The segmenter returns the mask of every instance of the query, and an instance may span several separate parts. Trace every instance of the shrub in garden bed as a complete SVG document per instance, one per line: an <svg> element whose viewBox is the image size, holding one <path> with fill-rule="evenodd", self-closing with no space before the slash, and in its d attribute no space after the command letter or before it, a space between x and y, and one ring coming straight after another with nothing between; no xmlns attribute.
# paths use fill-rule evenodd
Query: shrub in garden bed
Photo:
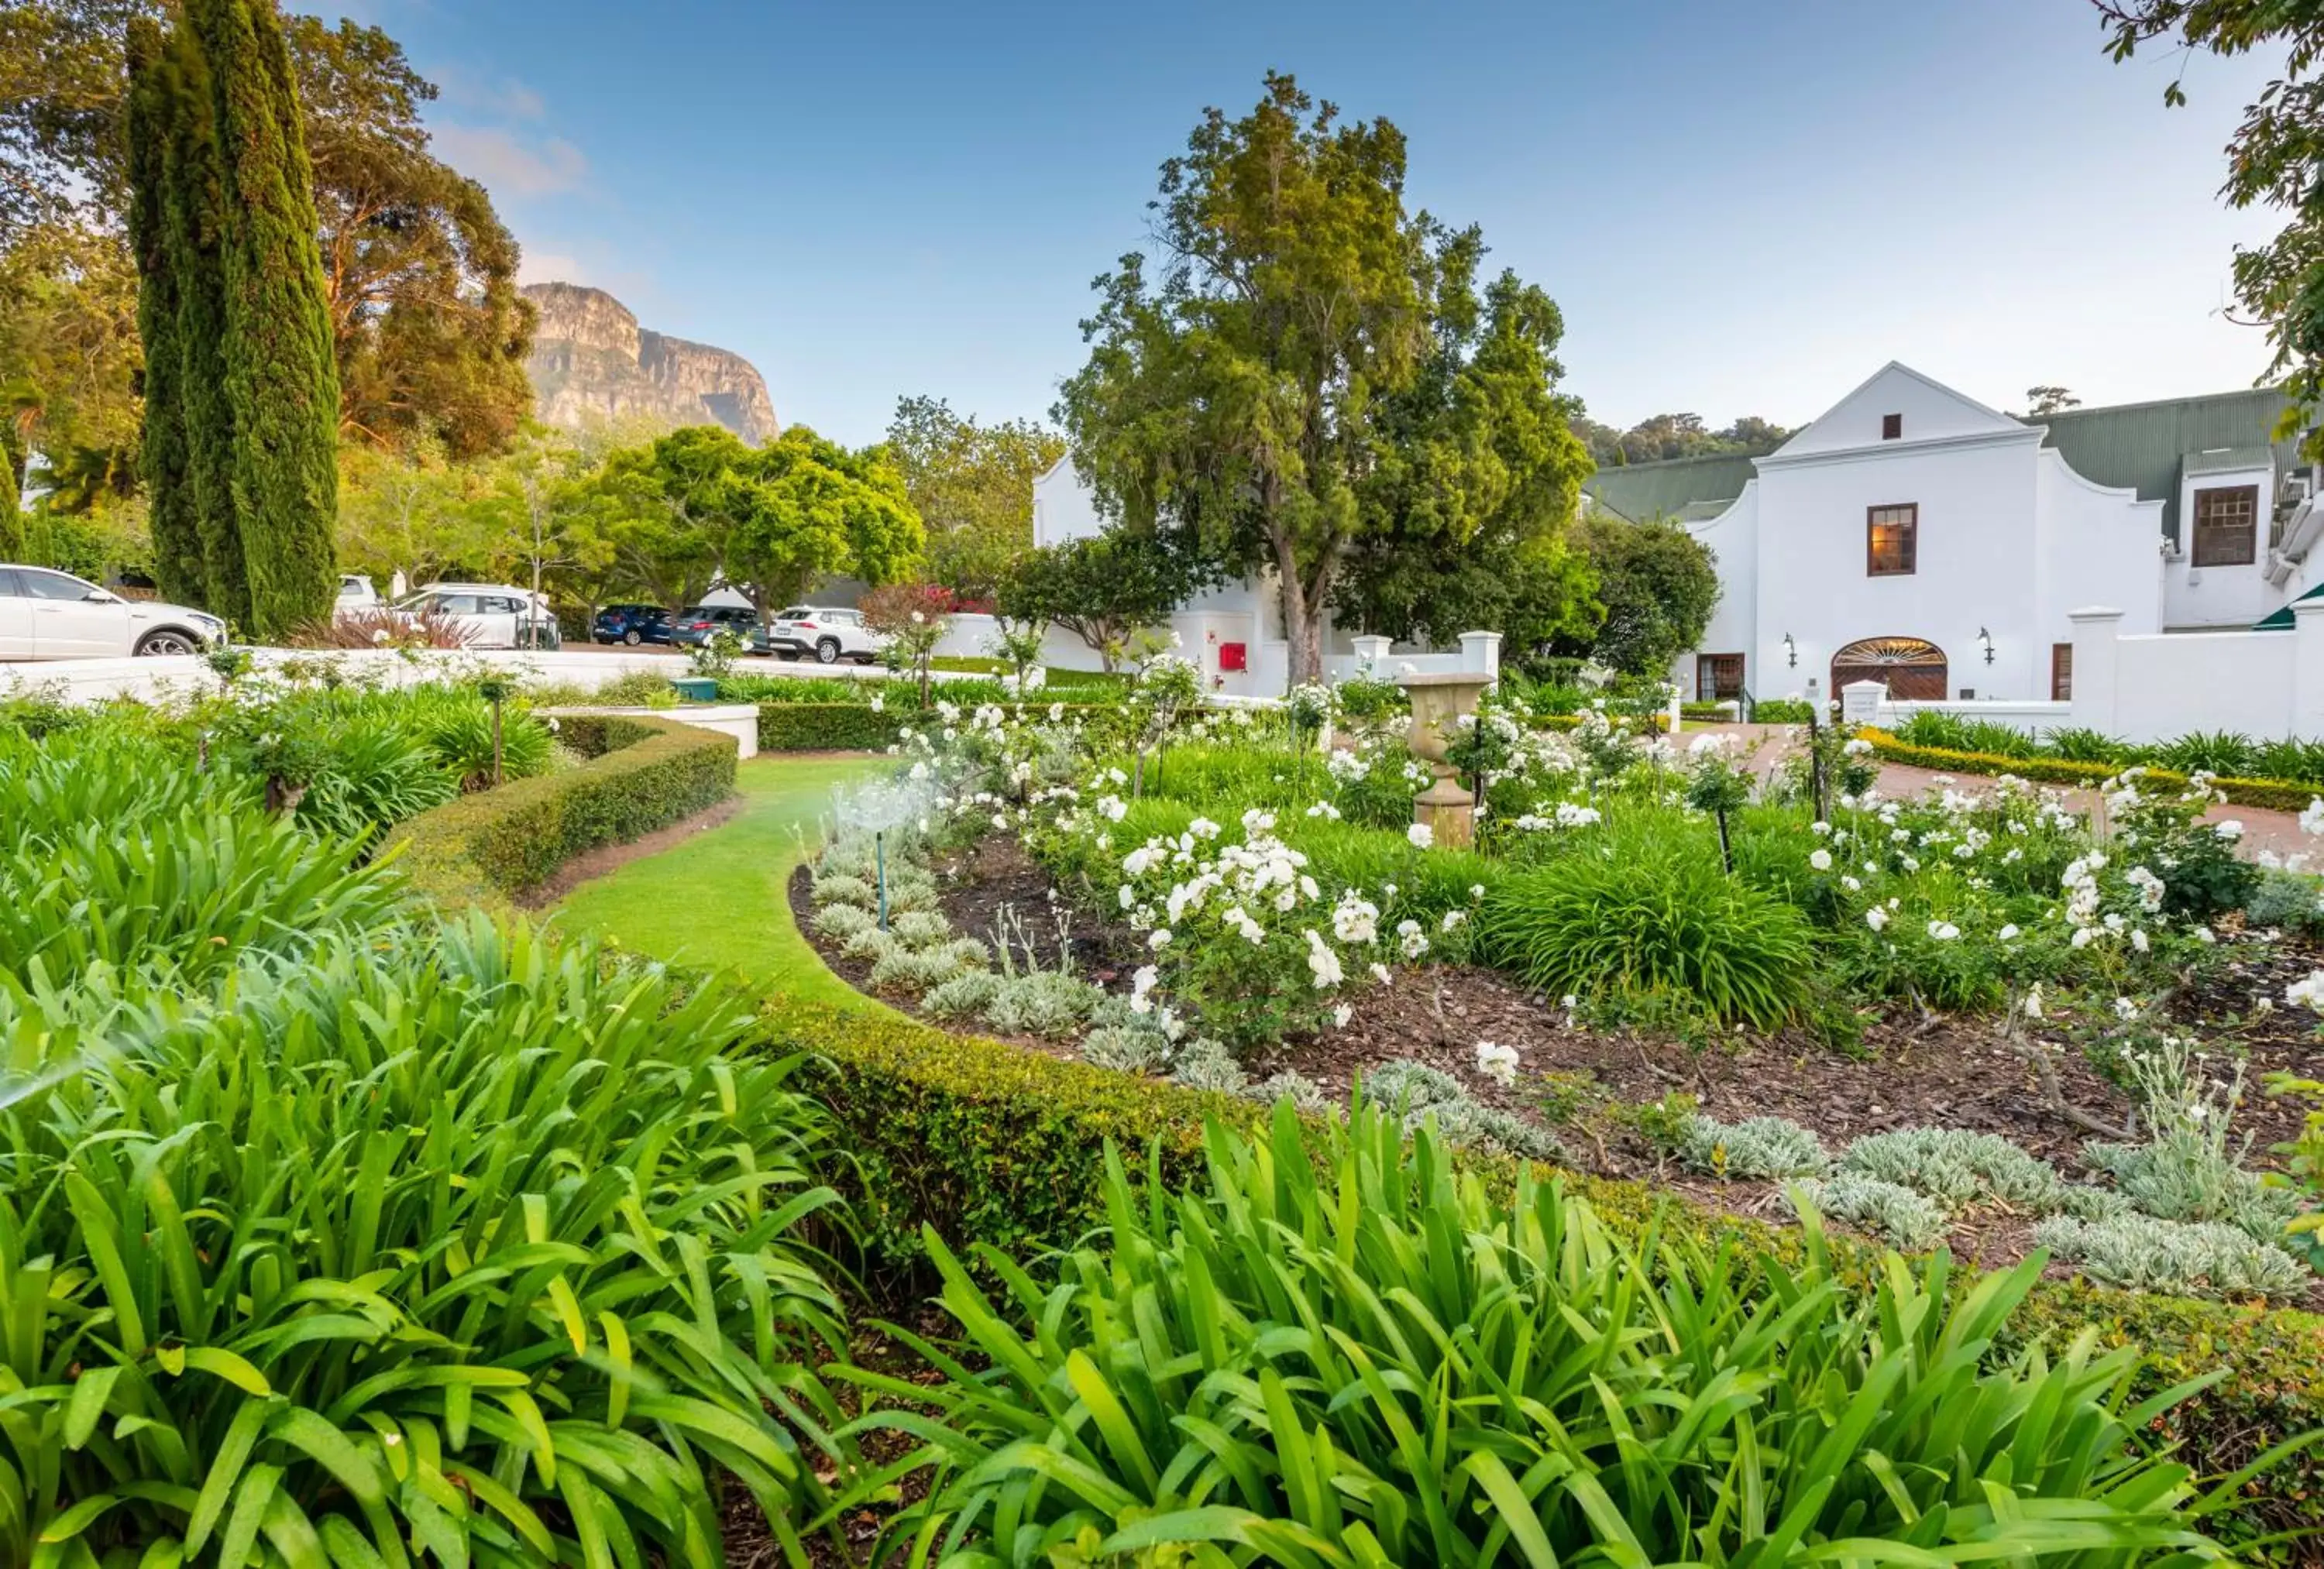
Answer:
<svg viewBox="0 0 2324 1569"><path fill-rule="evenodd" d="M198 995L128 972L88 971L73 989L32 993L0 972L0 1037L19 1042L20 1096L5 1181L10 1225L0 1252L12 1390L0 1459L13 1508L0 1515L0 1557L25 1562L404 1563L416 1544L435 1561L540 1564L614 1558L706 1565L721 1561L715 1471L752 1491L787 1543L827 1518L824 1482L849 1463L838 1409L812 1370L844 1349L837 1303L802 1227L843 1219L813 1175L830 1137L827 1117L792 1087L793 1063L742 1050L754 1031L730 997L604 963L594 949L500 932L478 917L458 926L327 939L297 964L248 957L227 985Z"/></svg>
<svg viewBox="0 0 2324 1569"><path fill-rule="evenodd" d="M1888 732L1868 728L1858 732L1882 760L1959 775L2012 775L2027 779L2066 785L2097 787L2122 771L2115 763L2076 761L2064 757L2033 755L2015 756L1965 751L1914 744ZM2207 782L2231 803L2298 812L2324 792L2324 785L2264 778L2218 776ZM2190 783L2187 774L2163 767L2149 767L2144 777L2154 788L2179 788Z"/></svg>
<svg viewBox="0 0 2324 1569"><path fill-rule="evenodd" d="M2185 1466L2142 1453L2141 1426L2182 1390L2135 1408L2124 1398L2132 1353L1985 1355L2034 1283L2035 1265L1989 1279L1955 1298L1947 1266L1891 1267L1862 1296L1844 1289L1812 1234L1798 1266L1670 1235L1625 1248L1586 1204L1522 1172L1505 1197L1461 1182L1441 1145L1373 1111L1323 1133L1320 1152L1286 1109L1264 1142L1213 1130L1204 1179L1177 1195L1140 1195L1115 1160L1103 1184L1108 1248L1083 1245L1056 1265L1054 1289L1010 1270L997 1300L932 1234L946 1307L982 1373L952 1361L937 1383L862 1377L877 1390L930 1408L948 1432L924 1452L943 1463L926 1501L895 1521L892 1537L954 1544L988 1539L997 1561L1035 1561L1065 1542L1087 1559L1231 1540L1277 1562L1553 1563L1618 1546L1640 1562L1720 1560L1775 1540L1803 1548L1882 1540L1943 1558L1963 1549L2028 1562L2136 1562L2161 1551L2205 1548L2200 1523L2233 1489L2203 1490ZM1746 1490L1732 1483L1737 1454L1757 1455Z"/></svg>

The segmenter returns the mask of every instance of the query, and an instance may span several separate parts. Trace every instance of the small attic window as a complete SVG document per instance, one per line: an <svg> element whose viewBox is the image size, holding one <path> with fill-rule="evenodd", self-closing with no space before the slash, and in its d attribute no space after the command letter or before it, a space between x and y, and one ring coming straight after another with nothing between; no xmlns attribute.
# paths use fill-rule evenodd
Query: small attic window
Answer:
<svg viewBox="0 0 2324 1569"><path fill-rule="evenodd" d="M1882 440L1894 440L1900 439L1902 435L1902 413L1888 413L1882 416Z"/></svg>

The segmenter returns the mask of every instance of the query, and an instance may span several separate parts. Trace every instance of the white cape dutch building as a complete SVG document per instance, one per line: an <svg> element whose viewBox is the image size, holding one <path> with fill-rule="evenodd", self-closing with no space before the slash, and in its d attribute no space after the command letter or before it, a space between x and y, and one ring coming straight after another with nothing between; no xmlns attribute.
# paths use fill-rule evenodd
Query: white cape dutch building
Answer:
<svg viewBox="0 0 2324 1569"><path fill-rule="evenodd" d="M1780 697L1878 679L1896 700L2049 704L2073 700L2076 640L2099 631L2127 645L2172 634L2245 634L2264 620L2292 629L2289 603L2310 591L2324 563L2308 559L2324 520L2295 440L2274 439L2285 399L2271 390L2013 418L1892 362L1769 455L1684 460L1600 470L1585 486L1591 503L1635 520L1660 517L1680 521L1715 553L1723 593L1702 641L1673 673L1689 698ZM2203 647L2221 639L2200 637L2139 666L2144 686L2172 667L2205 682L2244 664L2288 661L2290 638L2262 640L2257 656ZM2163 704L2150 715L2111 715L2125 732L2169 729L2183 706L2172 693L2149 693ZM2283 732L2272 693L2243 717L2256 734Z"/></svg>

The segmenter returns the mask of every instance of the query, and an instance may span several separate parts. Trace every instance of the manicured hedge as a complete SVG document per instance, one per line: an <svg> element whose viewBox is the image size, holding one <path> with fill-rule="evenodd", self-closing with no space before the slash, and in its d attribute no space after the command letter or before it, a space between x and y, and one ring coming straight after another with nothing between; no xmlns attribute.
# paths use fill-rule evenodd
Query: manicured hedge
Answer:
<svg viewBox="0 0 2324 1569"><path fill-rule="evenodd" d="M604 714L560 716L559 739L589 759L578 767L530 778L462 798L407 821L387 840L419 896L440 906L498 905L549 878L574 857L601 845L630 841L715 805L733 794L738 750L731 736L661 719Z"/></svg>
<svg viewBox="0 0 2324 1569"><path fill-rule="evenodd" d="M893 701L878 711L864 703L762 702L758 708L758 735L761 752L830 751L882 751L899 740L902 727L939 724L935 713ZM1063 712L1065 720L1079 718L1093 722L1117 722L1123 711L1114 704L1065 703ZM1026 706L1035 713L1045 714L1052 703L1037 701Z"/></svg>
<svg viewBox="0 0 2324 1569"><path fill-rule="evenodd" d="M1957 774L1994 775L2009 774L2030 780L2071 786L2094 787L2122 772L2127 765L2089 763L2041 756L2019 757L1913 745L1883 729L1866 728L1857 732L1883 761ZM2231 803L2298 812L2323 794L2314 786L2282 781L2218 777L2211 782ZM2158 767L2147 767L2144 776L2152 787L2165 789L2185 785L2186 775Z"/></svg>
<svg viewBox="0 0 2324 1569"><path fill-rule="evenodd" d="M918 1257L918 1226L925 1221L955 1244L982 1240L1021 1256L1068 1244L1103 1222L1098 1201L1105 1142L1110 1139L1168 1187L1183 1186L1199 1172L1204 1116L1256 1127L1265 1112L1237 1097L1199 1093L940 1030L896 1016L831 1010L777 997L763 1011L777 1044L817 1054L818 1089L844 1124L859 1168L858 1216L875 1256L889 1266L909 1266ZM2061 1346L2087 1326L2104 1346L2139 1344L2152 1354L2142 1394L2218 1371L2224 1379L2164 1420L2199 1471L2230 1472L2280 1438L2324 1425L2324 1318L2311 1314L2135 1295L2080 1283L2043 1282L2014 1326ZM1728 1228L1778 1256L1797 1259L1799 1234L1757 1222L1713 1216L1641 1184L1567 1173L1565 1183L1618 1228ZM2312 1449L2282 1463L2256 1484L2236 1526L2246 1533L2324 1528L2324 1463ZM1834 1238L1835 1253L1862 1271L1874 1254ZM1487 1181L1508 1180L1507 1161L1468 1161Z"/></svg>

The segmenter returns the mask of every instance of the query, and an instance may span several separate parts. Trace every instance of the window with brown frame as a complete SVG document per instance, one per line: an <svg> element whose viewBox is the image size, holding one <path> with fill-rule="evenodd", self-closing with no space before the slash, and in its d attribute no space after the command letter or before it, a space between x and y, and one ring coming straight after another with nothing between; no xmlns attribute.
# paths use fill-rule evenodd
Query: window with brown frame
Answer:
<svg viewBox="0 0 2324 1569"><path fill-rule="evenodd" d="M2052 702L2068 702L2071 700L2073 646L2070 641L2052 644L2051 682Z"/></svg>
<svg viewBox="0 0 2324 1569"><path fill-rule="evenodd" d="M1915 573L1916 564L1917 503L1868 508L1867 575L1904 575Z"/></svg>
<svg viewBox="0 0 2324 1569"><path fill-rule="evenodd" d="M2252 564L2256 559L2257 486L2240 486L2200 490L2195 492L2191 564L2196 567Z"/></svg>
<svg viewBox="0 0 2324 1569"><path fill-rule="evenodd" d="M1895 440L1902 438L1902 413L1890 413L1883 416L1882 436L1883 440Z"/></svg>

